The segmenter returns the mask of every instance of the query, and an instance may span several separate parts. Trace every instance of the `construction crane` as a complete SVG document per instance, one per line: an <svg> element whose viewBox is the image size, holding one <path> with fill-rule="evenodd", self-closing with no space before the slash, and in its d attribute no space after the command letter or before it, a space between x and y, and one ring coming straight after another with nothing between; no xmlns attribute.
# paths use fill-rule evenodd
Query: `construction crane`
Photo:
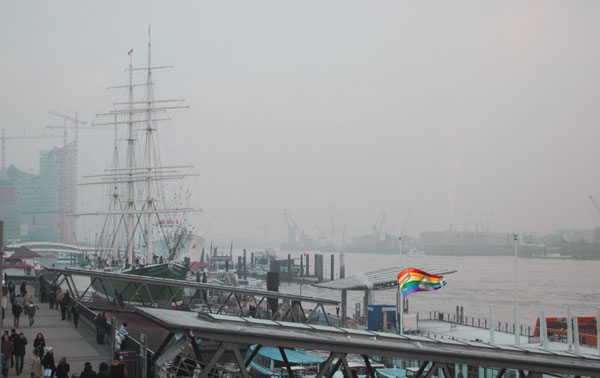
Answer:
<svg viewBox="0 0 600 378"><path fill-rule="evenodd" d="M5 136L5 130L3 127L1 138L1 163L0 170L5 172L6 168L6 141L9 140L35 139L41 139L60 138L60 135L32 135L30 136L25 134L25 132L20 136Z"/></svg>
<svg viewBox="0 0 600 378"><path fill-rule="evenodd" d="M592 203L597 211L600 216L600 206L593 197L592 195L589 195L589 198Z"/></svg>
<svg viewBox="0 0 600 378"><path fill-rule="evenodd" d="M297 225L287 210L284 210L283 215L283 220L288 229L288 237L290 242L294 242L298 240L296 236L298 228Z"/></svg>
<svg viewBox="0 0 600 378"><path fill-rule="evenodd" d="M385 210L382 210L372 227L373 227L373 231L375 236L379 238L383 237L383 228L385 224L386 220L386 215Z"/></svg>

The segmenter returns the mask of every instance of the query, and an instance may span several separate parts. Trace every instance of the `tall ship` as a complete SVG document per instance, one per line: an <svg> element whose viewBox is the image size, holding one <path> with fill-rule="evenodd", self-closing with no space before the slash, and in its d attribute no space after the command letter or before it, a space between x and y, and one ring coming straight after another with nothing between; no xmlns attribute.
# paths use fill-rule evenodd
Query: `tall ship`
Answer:
<svg viewBox="0 0 600 378"><path fill-rule="evenodd" d="M133 67L133 49L129 50L128 84L111 88L126 91L127 101L114 102L112 110L97 115L94 125L114 126L114 149L112 153L112 164L101 174L88 176L85 185L103 185L108 191L107 211L77 214L102 217L103 221L102 231L96 246L95 268L128 274L182 280L186 278L190 264L199 260L205 239L195 234L185 215L199 210L187 206L190 195L180 184L189 175L194 166L172 165L168 166L161 163L160 146L157 136L158 129L166 122L171 121L170 112L189 108L182 99L155 99L153 76L154 71L173 67L167 66L153 66L150 33L149 29L146 67ZM96 282L92 285L96 292L112 298L136 296L141 301L146 299L175 301L182 300L157 287L149 286L149 292L138 292L125 280L114 280L107 285ZM139 73L146 74L143 82L133 82ZM120 148L123 142L127 144L125 149Z"/></svg>

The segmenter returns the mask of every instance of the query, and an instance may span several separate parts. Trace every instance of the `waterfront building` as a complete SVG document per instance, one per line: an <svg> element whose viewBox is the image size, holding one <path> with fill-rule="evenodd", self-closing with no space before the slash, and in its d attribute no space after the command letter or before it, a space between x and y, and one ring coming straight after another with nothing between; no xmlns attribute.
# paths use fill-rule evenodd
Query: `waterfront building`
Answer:
<svg viewBox="0 0 600 378"><path fill-rule="evenodd" d="M13 239L19 239L27 241L41 240L67 242L73 242L75 227L75 220L65 215L74 212L76 201L76 167L73 142L63 148L54 148L48 151L41 151L39 161L39 174L34 174L23 171L12 165L0 174L0 215L5 221L5 236L8 240Z"/></svg>

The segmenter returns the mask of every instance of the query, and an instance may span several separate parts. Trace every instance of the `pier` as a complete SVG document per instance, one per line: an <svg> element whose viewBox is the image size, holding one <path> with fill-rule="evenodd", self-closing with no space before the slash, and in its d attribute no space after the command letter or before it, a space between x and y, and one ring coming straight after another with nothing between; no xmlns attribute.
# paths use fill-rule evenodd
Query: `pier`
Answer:
<svg viewBox="0 0 600 378"><path fill-rule="evenodd" d="M98 306L115 317L115 327L125 321L130 323L130 340L127 350L134 357L125 362L127 369L141 377L157 377L167 374L178 376L232 376L251 377L248 367L261 347L277 347L285 358L285 349L300 348L327 354L326 361L320 369L319 377L328 376L339 370L350 377L349 358L359 356L369 366L369 360L377 358L392 361L410 361L419 367L416 377L440 377L453 378L465 373L470 369L479 369L479 377L492 375L499 377L510 376L510 371L521 376L539 376L543 374L565 374L575 376L600 376L600 359L594 354L550 350L533 345L517 347L511 345L445 338L436 338L419 335L407 335L314 324L304 321L300 318L254 318L241 311L236 315L228 315L218 311L187 311L165 308L136 306L132 300L124 307L114 302L105 301ZM72 332L88 332L82 329L74 330L70 323L60 321L59 312L48 310L47 305L43 312L57 329L52 335L65 334L65 338L53 337L57 360L63 351L67 357L71 347L77 349L71 358L75 370L86 361L97 363L108 360L111 347L97 348L90 330L85 337L77 336ZM259 290L220 287L232 296L248 294L268 296L277 301L299 299L314 303L319 309L323 304L319 299ZM54 269L54 283L75 285L72 274L85 275L98 279L115 278L116 273L64 270ZM171 280L136 277L131 280L140 286L160 283L167 286ZM82 288L72 287L72 291L81 304L93 308L93 302L87 301ZM180 285L206 289L206 284L180 281ZM384 275L378 275L381 286L387 286L390 280ZM288 362L286 367L291 378L295 375ZM249 345L256 345L252 353L245 354ZM376 375L370 367L370 378Z"/></svg>
<svg viewBox="0 0 600 378"><path fill-rule="evenodd" d="M96 339L95 329L82 312L77 329L71 320L61 320L60 310L50 309L48 303L41 303L38 297L32 295L33 301L39 308L34 318L34 324L30 328L28 316L23 313L20 317L20 327L14 327L14 320L9 302L5 312L2 330L16 329L17 333L23 332L28 341L24 362L22 377L28 377L31 370L31 362L33 354L33 343L36 336L40 331L44 335L47 347L53 348L55 362L57 365L61 357L66 357L71 369L69 376L75 372L79 373L83 371L85 362L90 362L96 372L101 361L110 364L112 360L110 343L98 346ZM28 283L27 291L33 294L35 290L33 283ZM8 377L16 377L15 368L10 368ZM17 286L22 281L14 281Z"/></svg>

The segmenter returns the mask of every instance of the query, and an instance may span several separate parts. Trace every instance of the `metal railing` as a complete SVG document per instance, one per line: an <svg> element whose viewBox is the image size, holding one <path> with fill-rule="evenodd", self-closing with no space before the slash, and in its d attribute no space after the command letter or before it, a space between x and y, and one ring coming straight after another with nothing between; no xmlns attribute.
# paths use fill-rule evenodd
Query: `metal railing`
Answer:
<svg viewBox="0 0 600 378"><path fill-rule="evenodd" d="M489 320L490 319L464 315L465 316L458 316L454 313L449 313L434 311L430 311L428 320L437 320L454 324L467 326L484 329L490 329ZM494 321L494 330L497 331L515 334L514 323L500 321ZM531 326L524 327L523 325L520 325L519 332L520 336L534 337Z"/></svg>

